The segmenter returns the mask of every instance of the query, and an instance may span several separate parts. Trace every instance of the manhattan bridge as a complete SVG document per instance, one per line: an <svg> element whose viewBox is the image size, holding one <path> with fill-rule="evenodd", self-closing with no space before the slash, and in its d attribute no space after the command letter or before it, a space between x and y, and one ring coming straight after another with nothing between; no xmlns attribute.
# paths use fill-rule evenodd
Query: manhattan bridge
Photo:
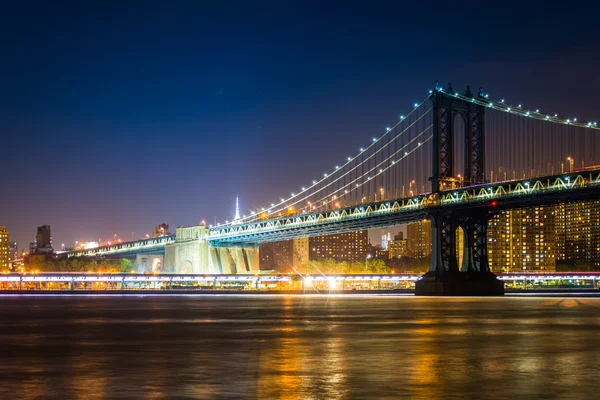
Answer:
<svg viewBox="0 0 600 400"><path fill-rule="evenodd" d="M432 223L432 252L429 271L417 284L417 294L501 294L504 287L489 270L486 233L488 221L502 210L548 205L600 198L600 166L596 166L600 152L597 123L526 107L500 99L492 99L483 89L455 91L450 84L445 88L436 82L429 94L378 135L373 136L365 146L321 175L272 202L220 225L178 228L177 235L72 252L68 256L138 254L164 252L166 264L173 264L175 272L200 273L240 273L258 270L258 246L262 243L391 226L427 219ZM457 260L457 232L463 235L463 257Z"/></svg>

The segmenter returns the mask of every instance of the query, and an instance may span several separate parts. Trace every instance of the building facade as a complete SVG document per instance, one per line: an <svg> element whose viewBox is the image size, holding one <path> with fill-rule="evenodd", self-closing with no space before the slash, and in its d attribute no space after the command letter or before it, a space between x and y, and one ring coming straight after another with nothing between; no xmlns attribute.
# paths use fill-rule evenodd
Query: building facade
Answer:
<svg viewBox="0 0 600 400"><path fill-rule="evenodd" d="M508 271L556 271L556 253L555 206L543 206L524 209L502 211L490 220L488 226L488 259L491 270L499 272Z"/></svg>
<svg viewBox="0 0 600 400"><path fill-rule="evenodd" d="M578 264L585 268L596 269L600 268L600 201L590 201L555 205L556 257L557 263L569 265L572 264Z"/></svg>
<svg viewBox="0 0 600 400"><path fill-rule="evenodd" d="M361 230L350 232L309 238L309 259L313 260L332 259L340 261L364 261L369 247L368 236L368 230Z"/></svg>
<svg viewBox="0 0 600 400"><path fill-rule="evenodd" d="M0 270L4 270L4 271L8 270L9 266L9 234L6 226L0 226Z"/></svg>
<svg viewBox="0 0 600 400"><path fill-rule="evenodd" d="M407 225L407 251L408 257L415 258L419 258L430 257L432 250L432 239L431 222L425 218L424 220Z"/></svg>
<svg viewBox="0 0 600 400"><path fill-rule="evenodd" d="M279 270L291 270L306 265L309 260L309 254L308 250L309 238L300 238L298 239L262 244L259 251L260 255L260 268L264 270L278 269Z"/></svg>
<svg viewBox="0 0 600 400"><path fill-rule="evenodd" d="M388 242L389 252L389 258L391 259L405 257L408 255L407 248L407 240L403 236L403 232L399 232L399 233L395 235L392 241Z"/></svg>

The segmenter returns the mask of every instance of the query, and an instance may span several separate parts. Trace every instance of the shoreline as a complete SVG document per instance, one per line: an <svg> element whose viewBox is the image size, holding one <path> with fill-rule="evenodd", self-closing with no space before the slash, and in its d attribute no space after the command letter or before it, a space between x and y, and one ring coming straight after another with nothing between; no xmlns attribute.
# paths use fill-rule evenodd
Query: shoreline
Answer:
<svg viewBox="0 0 600 400"><path fill-rule="evenodd" d="M142 290L138 289L90 290L81 289L79 290L0 290L0 295L30 296L49 295L66 296L111 295L137 295L142 296L153 295L196 295L208 296L231 295L236 295L240 296L251 295L296 295L300 296L305 295L351 295L355 296L374 295L386 295L409 296L414 295L414 289L396 289L388 290L384 289L364 290L338 290L332 291L304 290L189 290L169 289L165 290L155 289ZM559 296L573 296L600 297L600 289L545 289L523 290L509 290L505 290L505 296L511 297L516 296L546 296L550 295Z"/></svg>

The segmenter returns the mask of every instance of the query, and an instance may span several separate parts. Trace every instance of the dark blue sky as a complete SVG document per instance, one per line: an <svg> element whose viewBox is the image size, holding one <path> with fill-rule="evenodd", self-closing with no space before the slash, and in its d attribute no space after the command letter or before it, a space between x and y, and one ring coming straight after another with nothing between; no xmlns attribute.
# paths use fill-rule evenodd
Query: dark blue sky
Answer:
<svg viewBox="0 0 600 400"><path fill-rule="evenodd" d="M2 147L0 219L23 248L34 238L36 225L51 224L55 245L97 238L142 236L163 221L173 226L231 218L237 192L244 212L298 188L354 151L424 97L434 80L452 81L457 89L469 83L500 97L591 118L600 116L596 93L600 92L597 21L597 11L575 1L555 8L547 2L467 2L449 6L428 2L183 2L81 2L14 2L3 6L0 28L0 128Z"/></svg>

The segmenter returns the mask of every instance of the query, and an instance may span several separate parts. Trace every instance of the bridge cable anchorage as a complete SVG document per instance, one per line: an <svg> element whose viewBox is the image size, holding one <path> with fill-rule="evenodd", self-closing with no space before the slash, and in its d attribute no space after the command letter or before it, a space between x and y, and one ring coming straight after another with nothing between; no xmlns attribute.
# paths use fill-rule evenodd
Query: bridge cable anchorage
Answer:
<svg viewBox="0 0 600 400"><path fill-rule="evenodd" d="M430 98L428 96L419 103L415 103L414 107L407 115L402 115L399 121L391 127L386 128L385 133L378 138L373 138L373 141L365 148L361 148L359 153L353 157L348 157L346 162L340 165L337 165L331 173L325 173L322 179L313 181L313 184L307 187L303 187L299 193L294 194L287 199L283 198L280 202L272 203L271 207L263 207L253 215L251 215L234 222L237 224L259 220L261 215L270 216L285 211L288 207L296 205L328 187L332 184L349 175L359 167L368 162L382 152L385 147L400 137L417 123L424 116L428 114L431 108L426 110L413 122L392 139L388 139L388 142L381 145L381 141L403 123L408 120L410 116L416 113L419 108ZM378 150L369 155L353 168L342 174L345 169L360 157L368 153L372 148L378 144L381 146ZM320 188L318 186L327 181L336 176L339 178ZM231 224L219 224L218 226L226 226ZM297 198L292 204L288 202ZM304 196L300 199L297 199L301 196Z"/></svg>

